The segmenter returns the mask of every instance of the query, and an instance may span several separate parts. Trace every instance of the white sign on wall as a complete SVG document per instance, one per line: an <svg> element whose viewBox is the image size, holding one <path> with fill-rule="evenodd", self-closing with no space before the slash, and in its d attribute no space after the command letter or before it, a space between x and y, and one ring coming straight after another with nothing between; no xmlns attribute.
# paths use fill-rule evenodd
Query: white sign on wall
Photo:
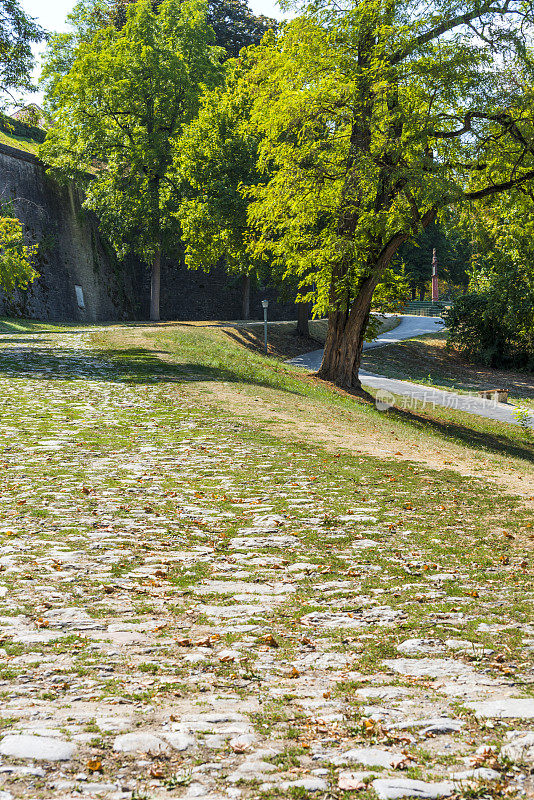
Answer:
<svg viewBox="0 0 534 800"><path fill-rule="evenodd" d="M77 302L78 306L80 309L84 309L85 307L83 288L79 285L75 285L75 289Z"/></svg>

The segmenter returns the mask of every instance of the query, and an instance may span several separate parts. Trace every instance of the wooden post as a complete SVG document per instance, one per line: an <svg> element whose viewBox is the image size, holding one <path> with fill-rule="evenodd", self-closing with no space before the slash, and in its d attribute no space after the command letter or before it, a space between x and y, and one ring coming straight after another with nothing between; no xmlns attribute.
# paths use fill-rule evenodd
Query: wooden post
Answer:
<svg viewBox="0 0 534 800"><path fill-rule="evenodd" d="M439 296L438 273L438 264L437 257L436 248L433 249L432 272L432 301L435 302L439 301Z"/></svg>

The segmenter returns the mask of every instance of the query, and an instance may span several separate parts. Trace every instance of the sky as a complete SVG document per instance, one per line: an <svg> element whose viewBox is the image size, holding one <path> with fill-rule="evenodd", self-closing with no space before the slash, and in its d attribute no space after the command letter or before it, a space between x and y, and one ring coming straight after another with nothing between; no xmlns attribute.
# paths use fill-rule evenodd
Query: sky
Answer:
<svg viewBox="0 0 534 800"><path fill-rule="evenodd" d="M34 17L49 32L64 31L69 29L65 21L68 14L72 9L77 0L21 0L22 7L29 16ZM281 18L282 14L275 0L249 0L249 5L255 14L264 14L268 16ZM40 92L22 96L22 101L27 103L34 102L38 104L42 103L42 96ZM45 45L40 44L34 48L38 62ZM40 71L38 64L34 75L37 80Z"/></svg>

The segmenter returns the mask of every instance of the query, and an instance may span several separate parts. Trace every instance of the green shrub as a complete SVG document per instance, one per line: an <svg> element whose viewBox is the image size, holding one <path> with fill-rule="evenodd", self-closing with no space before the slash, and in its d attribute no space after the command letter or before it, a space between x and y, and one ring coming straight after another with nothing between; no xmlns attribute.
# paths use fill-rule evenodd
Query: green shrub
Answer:
<svg viewBox="0 0 534 800"><path fill-rule="evenodd" d="M470 359L492 367L513 367L534 371L534 287L527 273L520 270L512 270L505 272L495 272L486 278L483 291L469 293L456 299L446 318L450 333L449 344Z"/></svg>

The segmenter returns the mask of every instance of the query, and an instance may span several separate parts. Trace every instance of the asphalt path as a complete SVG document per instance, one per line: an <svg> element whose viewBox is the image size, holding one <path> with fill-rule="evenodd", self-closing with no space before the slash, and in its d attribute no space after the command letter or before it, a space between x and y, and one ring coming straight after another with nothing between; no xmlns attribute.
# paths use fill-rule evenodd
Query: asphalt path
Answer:
<svg viewBox="0 0 534 800"><path fill-rule="evenodd" d="M474 395L459 394L423 385L390 378L361 369L359 375L362 385L377 389L377 407L383 409L396 405L405 408L421 410L438 406L454 409L514 425L520 425L514 405L483 399ZM373 342L364 342L364 351L441 330L445 326L442 318L404 315L396 328L379 336ZM303 367L314 372L320 368L324 349L319 349L291 359L288 363ZM530 413L530 425L534 426L534 413Z"/></svg>

